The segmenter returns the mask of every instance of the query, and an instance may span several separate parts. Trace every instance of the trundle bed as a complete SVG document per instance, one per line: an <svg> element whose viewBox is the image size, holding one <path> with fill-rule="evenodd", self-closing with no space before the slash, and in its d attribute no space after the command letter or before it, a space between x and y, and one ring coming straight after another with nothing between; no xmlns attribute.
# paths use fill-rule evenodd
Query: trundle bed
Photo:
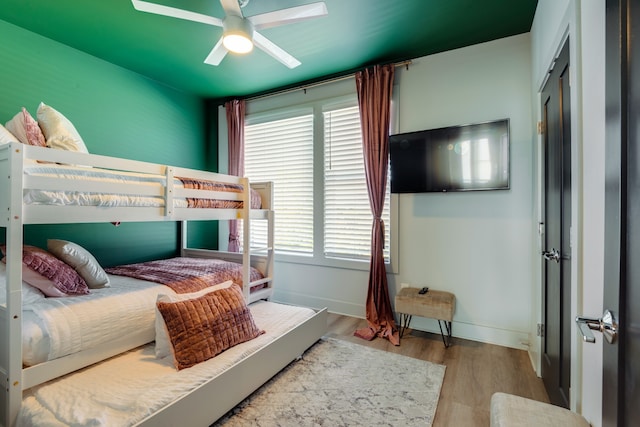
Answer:
<svg viewBox="0 0 640 427"><path fill-rule="evenodd" d="M0 425L152 425L210 425L317 341L326 332L326 312L270 302L273 278L273 230L272 189L270 183L251 183L245 178L116 158L10 143L0 146L0 211L7 213L0 218L0 226L6 229L5 265L0 265L0 372L3 386L0 395ZM34 295L23 281L23 225L30 224L116 222L123 221L180 221L182 225L180 256L171 262L200 260L208 264L210 259L237 262L242 285L241 298L246 302L257 327L264 333L186 369L176 370L172 357L157 358L157 295L175 293L168 285L109 273L110 288L92 289L89 295L55 298ZM187 248L187 221L242 219L244 252L236 253ZM268 246L258 252L250 253L250 223L254 219L268 222ZM125 332L126 323L135 326L131 332ZM62 312L71 314L66 321Z"/></svg>

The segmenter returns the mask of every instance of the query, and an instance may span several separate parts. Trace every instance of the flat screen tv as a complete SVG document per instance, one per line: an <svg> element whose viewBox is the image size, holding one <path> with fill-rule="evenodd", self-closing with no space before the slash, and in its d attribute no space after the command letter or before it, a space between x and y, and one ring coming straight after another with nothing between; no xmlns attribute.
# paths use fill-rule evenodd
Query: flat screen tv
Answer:
<svg viewBox="0 0 640 427"><path fill-rule="evenodd" d="M449 192L460 191L509 189L509 119L505 119L483 123L457 126L392 135L389 140L391 193Z"/></svg>

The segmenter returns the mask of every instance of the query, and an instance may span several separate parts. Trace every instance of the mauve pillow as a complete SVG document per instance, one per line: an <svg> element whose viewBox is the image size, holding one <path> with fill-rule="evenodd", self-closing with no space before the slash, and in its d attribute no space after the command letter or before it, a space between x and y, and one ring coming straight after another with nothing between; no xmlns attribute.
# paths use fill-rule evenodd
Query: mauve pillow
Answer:
<svg viewBox="0 0 640 427"><path fill-rule="evenodd" d="M257 327L249 309L245 303L243 294L239 286L234 285L227 288L220 289L197 298L175 302L158 302L157 306L165 322L174 353L174 364L178 370L185 369L212 358L229 348L255 338L265 332Z"/></svg>
<svg viewBox="0 0 640 427"><path fill-rule="evenodd" d="M46 287L54 285L47 279L31 270L22 263L23 284L22 282L22 301L23 305L33 304L38 302L45 298L45 295L39 287L27 281L27 278L31 278L34 283L40 284ZM6 304L6 271L5 258L2 258L0 265L0 304Z"/></svg>
<svg viewBox="0 0 640 427"><path fill-rule="evenodd" d="M89 289L85 281L74 269L45 250L32 246L24 245L22 261L29 268L52 282L56 290L63 294L52 294L46 296L62 296L83 295L89 293ZM6 254L6 245L1 245L0 249L5 256ZM44 292L46 290L40 289Z"/></svg>
<svg viewBox="0 0 640 427"><path fill-rule="evenodd" d="M64 297L68 295L57 288L55 283L47 278L28 267L23 263L22 268L22 277L23 281L32 286L38 289L45 295L49 297Z"/></svg>

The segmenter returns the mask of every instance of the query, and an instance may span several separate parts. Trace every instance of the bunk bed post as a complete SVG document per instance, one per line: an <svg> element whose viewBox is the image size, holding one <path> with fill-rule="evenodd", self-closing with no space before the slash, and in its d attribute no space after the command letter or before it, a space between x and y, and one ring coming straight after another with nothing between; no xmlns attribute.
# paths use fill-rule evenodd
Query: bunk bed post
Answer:
<svg viewBox="0 0 640 427"><path fill-rule="evenodd" d="M266 269L268 277L272 277L271 278L270 288L274 286L273 280L274 274L275 241L274 237L275 213L273 210L269 210L267 214L268 227L267 244L267 267ZM273 200L273 194L272 192L270 200Z"/></svg>
<svg viewBox="0 0 640 427"><path fill-rule="evenodd" d="M5 211L8 215L3 220L6 232L6 309L1 312L2 333L2 353L0 357L1 362L3 384L2 403L2 424L7 427L14 426L22 401L22 262L23 226L22 192L23 182L23 160L24 154L23 145L18 143L11 143L9 149L2 158L1 173L5 173L8 178L2 192L7 195L6 200L9 204Z"/></svg>
<svg viewBox="0 0 640 427"><path fill-rule="evenodd" d="M181 223L180 224L181 229L180 234L181 245L180 252L180 256L182 257L186 256L185 251L187 249L188 241L188 228L186 219L179 222Z"/></svg>
<svg viewBox="0 0 640 427"><path fill-rule="evenodd" d="M267 269L268 275L271 279L270 286L273 287L274 285L273 279L274 275L275 249L275 212L273 204L274 202L274 185L273 181L266 182L266 191L269 202L267 217L268 226L267 245Z"/></svg>
<svg viewBox="0 0 640 427"><path fill-rule="evenodd" d="M175 172L173 167L167 166L165 170L166 183L165 188L165 216L169 218L173 217L174 209L174 188L175 184L174 179L174 172Z"/></svg>
<svg viewBox="0 0 640 427"><path fill-rule="evenodd" d="M251 281L250 274L251 261L250 254L250 220L251 198L251 194L249 180L245 177L241 178L241 183L244 189L243 194L242 225L243 223L243 250L242 259L243 293L246 301L250 301L250 285Z"/></svg>

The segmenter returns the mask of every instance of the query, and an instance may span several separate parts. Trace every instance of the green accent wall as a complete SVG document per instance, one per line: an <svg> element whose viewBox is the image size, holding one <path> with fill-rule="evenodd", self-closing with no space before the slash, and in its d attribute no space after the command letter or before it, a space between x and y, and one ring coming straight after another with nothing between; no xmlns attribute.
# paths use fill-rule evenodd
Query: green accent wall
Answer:
<svg viewBox="0 0 640 427"><path fill-rule="evenodd" d="M44 102L61 112L74 124L91 153L199 169L217 170L217 143L209 135L217 135L217 123L208 122L204 101L197 96L176 90L140 75L0 20L0 106L0 123L5 123L24 107L35 117L39 103ZM179 225L170 223L129 223L116 227L110 224L48 225L25 227L25 243L46 248L46 238L57 238L75 241L90 250L104 266L176 255L179 242ZM190 223L188 241L191 246L217 248L217 221Z"/></svg>

